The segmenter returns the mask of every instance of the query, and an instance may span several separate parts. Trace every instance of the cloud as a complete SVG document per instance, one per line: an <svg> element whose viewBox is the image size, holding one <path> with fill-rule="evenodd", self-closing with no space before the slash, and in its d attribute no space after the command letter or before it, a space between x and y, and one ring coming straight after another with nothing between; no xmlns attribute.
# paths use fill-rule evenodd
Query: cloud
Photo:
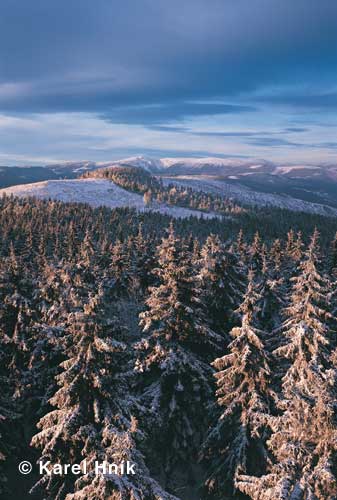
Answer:
<svg viewBox="0 0 337 500"><path fill-rule="evenodd" d="M0 33L0 110L7 118L0 130L11 127L12 132L1 133L1 146L7 155L26 152L32 159L39 154L67 157L84 157L102 144L113 127L113 139L116 151L117 146L146 151L153 143L154 151L173 151L250 154L257 153L264 147L267 154L291 152L296 155L295 146L304 151L308 144L334 142L323 126L332 120L337 107L335 76L337 68L337 2L330 0L249 0L212 0L171 0L165 3L154 0L61 0L50 2L39 0L1 0ZM92 128L83 137L71 129L66 138L64 132L74 113ZM29 121L42 115L59 117L53 121L46 120L45 129L29 132ZM322 124L321 137L314 138L307 125L316 121ZM284 138L300 132L304 144Z"/></svg>
<svg viewBox="0 0 337 500"><path fill-rule="evenodd" d="M325 148L333 150L337 150L337 142L323 142L317 145L316 146L316 147L321 148Z"/></svg>
<svg viewBox="0 0 337 500"><path fill-rule="evenodd" d="M288 127L284 129L285 134L286 133L297 133L306 132L310 130L308 128L300 127Z"/></svg>
<svg viewBox="0 0 337 500"><path fill-rule="evenodd" d="M221 153L217 152L216 155L213 150L195 149L184 149L183 147L175 148L153 148L145 147L141 148L137 147L129 147L125 148L109 148L105 150L110 152L113 157L120 159L123 157L133 155L139 155L139 154L157 158L170 157L190 157L194 158L207 157L211 157L215 156L221 158L249 158L249 155L239 154L229 154Z"/></svg>
<svg viewBox="0 0 337 500"><path fill-rule="evenodd" d="M263 141L263 137L283 134L307 132L311 129L300 127L289 127L279 131L262 131L258 130L254 131L248 131L244 130L240 131L225 131L203 130L201 131L192 129L187 127L179 126L151 125L146 127L154 131L174 133L179 133L202 137L217 138L245 138L256 137ZM269 140L269 137L266 141L271 144L280 145L295 145L291 141L287 141L283 139L275 139Z"/></svg>
<svg viewBox="0 0 337 500"><path fill-rule="evenodd" d="M100 111L105 107L107 113L113 112L115 107L161 103L164 116L169 112L164 102L182 102L193 100L236 97L275 84L280 85L289 83L293 79L314 82L321 81L322 74L333 76L336 70L337 16L337 3L330 0L322 0L318 3L306 0L259 0L228 2L213 0L211 9L207 0L175 0L165 3L154 0L117 0L110 2L103 0L59 0L55 2L8 0L2 0L0 24L0 84L8 87L0 89L0 110L21 112ZM308 98L302 97L303 106Z"/></svg>
<svg viewBox="0 0 337 500"><path fill-rule="evenodd" d="M148 125L147 128L154 131L160 132L179 133L186 133L190 132L190 129L186 127L180 126L176 126L156 125Z"/></svg>
<svg viewBox="0 0 337 500"><path fill-rule="evenodd" d="M162 103L158 104L137 106L126 106L118 108L112 108L109 112L102 115L103 118L114 123L150 124L158 124L178 121L195 116L209 116L245 113L254 111L257 109L250 106L215 103L183 102L173 102L165 104Z"/></svg>
<svg viewBox="0 0 337 500"><path fill-rule="evenodd" d="M310 147L310 145L303 144L296 142L294 142L280 138L262 137L261 138L255 139L250 140L249 143L255 146L264 147Z"/></svg>
<svg viewBox="0 0 337 500"><path fill-rule="evenodd" d="M195 131L197 132L192 132L193 135L203 137L232 138L242 138L258 136L262 134L268 134L268 132L263 132L255 131L257 132L249 131L240 131L232 132L210 131Z"/></svg>
<svg viewBox="0 0 337 500"><path fill-rule="evenodd" d="M320 110L326 112L335 112L337 109L337 93L333 92L329 93L307 94L300 94L295 92L291 94L287 93L257 98L256 101L261 103L262 102L270 104L274 104L284 106L284 105L308 111L313 110Z"/></svg>
<svg viewBox="0 0 337 500"><path fill-rule="evenodd" d="M193 130L192 128L181 126L150 125L147 125L147 128L154 131L173 133L179 133L202 137L219 138L238 138L251 137L263 135L274 134L274 132L260 131L230 131L198 130Z"/></svg>

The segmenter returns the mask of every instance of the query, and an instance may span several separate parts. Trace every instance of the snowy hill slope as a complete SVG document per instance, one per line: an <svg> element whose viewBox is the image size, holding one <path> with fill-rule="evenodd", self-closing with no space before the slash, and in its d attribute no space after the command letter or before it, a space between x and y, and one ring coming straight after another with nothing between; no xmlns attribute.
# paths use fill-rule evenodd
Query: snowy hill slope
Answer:
<svg viewBox="0 0 337 500"><path fill-rule="evenodd" d="M127 191L110 181L102 179L86 178L87 179L65 180L56 180L13 186L6 188L0 190L0 196L6 194L21 197L34 197L42 199L51 199L66 202L71 202L86 203L94 207L105 206L112 208L121 207L129 207L144 212L154 211L169 215L176 218L187 218L192 216L208 218L219 217L215 214L207 214L196 210L153 203L150 207L146 206L141 195Z"/></svg>
<svg viewBox="0 0 337 500"><path fill-rule="evenodd" d="M183 177L205 176L206 179L212 177L243 189L247 188L252 191L260 193L262 199L268 199L268 203L278 206L284 206L284 202L278 196L296 200L292 205L296 208L301 201L337 208L337 167L336 163L326 164L278 164L262 159L218 158L214 157L202 158L168 158L156 159L139 156L117 161L109 166L129 166L142 168L155 175L178 177ZM237 198L237 200L244 202L245 200ZM263 196L267 193L271 196Z"/></svg>
<svg viewBox="0 0 337 500"><path fill-rule="evenodd" d="M277 164L261 159L217 158L164 158L158 159L145 156L136 156L108 162L92 162L84 161L63 163L38 167L19 168L13 167L1 167L0 172L0 185L6 192L11 192L7 186L12 186L13 192L24 191L20 196L28 196L30 190L34 189L34 196L49 197L66 201L83 201L97 207L97 194L90 194L89 184L77 184L79 176L98 169L125 166L140 168L157 177L169 178L166 182L176 182L182 185L191 187L196 190L206 191L232 199L238 203L260 206L274 206L292 210L325 215L336 216L337 204L337 165L332 163L319 165L301 164ZM103 193L99 204L110 206L134 206L139 210L147 210L141 196L124 191L121 187L115 195ZM183 210L161 205L150 210L167 211ZM61 179L72 179L72 184L58 184ZM30 183L39 181L32 189ZM104 189L102 183L99 190ZM47 181L44 185L41 181ZM81 186L80 190L75 186Z"/></svg>
<svg viewBox="0 0 337 500"><path fill-rule="evenodd" d="M294 211L299 211L327 216L337 217L337 209L323 204L309 202L289 196L255 191L243 185L230 183L204 176L180 176L175 178L163 178L164 184L176 184L182 186L189 187L197 191L202 191L217 195L223 196L246 205L265 206L273 206Z"/></svg>

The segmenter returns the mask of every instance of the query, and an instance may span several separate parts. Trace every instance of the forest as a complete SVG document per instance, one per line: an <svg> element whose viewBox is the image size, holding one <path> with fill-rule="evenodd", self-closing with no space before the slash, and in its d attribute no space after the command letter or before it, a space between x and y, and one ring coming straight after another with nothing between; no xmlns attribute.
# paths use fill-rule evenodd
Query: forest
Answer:
<svg viewBox="0 0 337 500"><path fill-rule="evenodd" d="M337 342L336 333L337 219L271 208L238 210L228 205L220 207L224 219L173 219L157 213L138 213L130 209L93 208L84 204L3 197L0 202L0 499L67 500L333 500L337 499ZM117 463L130 461L136 466L136 475L93 474L91 469L80 475L39 475L37 462L92 464L97 460ZM23 459L33 463L33 473L21 477L17 466ZM214 209L216 200L208 198L206 209Z"/></svg>
<svg viewBox="0 0 337 500"><path fill-rule="evenodd" d="M211 212L221 214L235 214L244 212L244 208L236 204L231 200L222 196L212 194L176 185L171 183L165 186L160 176L152 175L143 168L124 165L106 168L102 168L92 171L87 172L81 177L86 178L91 177L108 179L123 188L133 192L143 194L147 204L154 202L162 203L194 209L204 212Z"/></svg>

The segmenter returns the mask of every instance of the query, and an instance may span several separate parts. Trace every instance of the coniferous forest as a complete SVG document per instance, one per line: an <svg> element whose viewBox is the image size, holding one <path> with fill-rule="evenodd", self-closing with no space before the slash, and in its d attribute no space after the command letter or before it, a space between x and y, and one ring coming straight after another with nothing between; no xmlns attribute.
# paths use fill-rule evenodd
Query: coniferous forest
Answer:
<svg viewBox="0 0 337 500"><path fill-rule="evenodd" d="M156 212L139 214L130 209L91 208L87 205L4 197L0 202L0 499L8 500L13 498L43 500L224 500L237 499L270 500L333 500L337 498L337 381L336 296L337 258L336 219L270 208L234 211L229 218L206 220L194 218L173 220ZM54 464L90 464L81 474L38 474L38 461ZM136 474L93 474L90 466L96 462L135 464ZM18 473L18 464L25 459L33 464L33 472L25 476Z"/></svg>

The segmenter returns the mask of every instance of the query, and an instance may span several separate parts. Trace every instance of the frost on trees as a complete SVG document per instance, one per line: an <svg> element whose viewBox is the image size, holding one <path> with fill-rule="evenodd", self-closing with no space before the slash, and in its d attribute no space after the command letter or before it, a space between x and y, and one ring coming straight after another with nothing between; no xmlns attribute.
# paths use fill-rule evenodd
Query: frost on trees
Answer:
<svg viewBox="0 0 337 500"><path fill-rule="evenodd" d="M230 333L233 340L228 346L229 353L217 359L212 363L216 370L217 389L216 393L218 408L215 413L217 417L215 423L211 428L203 445L202 456L208 466L208 478L206 482L207 489L218 498L223 498L232 495L235 490L234 479L237 474L250 471L261 473L265 470L268 459L265 442L268 435L266 423L273 404L274 394L271 385L271 372L269 356L264 347L264 342L265 333L255 327L256 319L261 298L253 278L254 273L250 272L247 290L243 301L239 309L241 316L241 326L233 328Z"/></svg>
<svg viewBox="0 0 337 500"><path fill-rule="evenodd" d="M210 319L212 328L223 335L228 331L233 324L235 316L234 312L239 305L244 287L243 283L242 270L234 254L226 251L223 244L218 236L210 235L207 239L201 250L200 267L198 278L200 285L200 297L207 311L207 315Z"/></svg>
<svg viewBox="0 0 337 500"><path fill-rule="evenodd" d="M130 398L121 371L126 345L119 340L119 326L105 318L106 306L104 290L100 290L99 294L91 298L89 304L85 305L83 313L76 313L69 331L72 341L67 351L67 359L61 363L62 372L57 377L59 388L49 402L55 409L43 417L38 424L40 431L32 438L32 446L41 449L42 453L40 458L41 462L80 464L85 460L87 464L87 472L75 481L76 477L71 475L57 476L44 474L31 491L36 491L41 488L46 492L48 498L55 500L72 499L141 499L172 498L167 494L157 495L161 490L158 484L149 478L141 455L136 449L133 437L137 430L132 419ZM124 460L137 461L138 472L136 476L100 475L94 477L93 469L95 460L111 463Z"/></svg>
<svg viewBox="0 0 337 500"><path fill-rule="evenodd" d="M150 410L146 420L153 437L151 454L157 456L164 469L168 473L178 463L195 457L207 417L207 406L212 397L212 371L208 362L218 350L221 338L209 328L195 289L195 282L188 252L184 244L175 235L172 225L167 236L158 247L158 267L154 270L159 285L150 288L150 295L146 303L148 309L140 315L145 338L135 346L138 353L138 357L135 368L139 375L139 385L144 404Z"/></svg>
<svg viewBox="0 0 337 500"><path fill-rule="evenodd" d="M318 270L319 261L318 232L315 230L303 260L299 265L298 274L292 279L293 283L289 306L285 311L287 318L283 324L285 343L274 352L285 361L287 368L282 379L282 395L279 406L282 413L278 418L271 419L270 423L273 433L268 443L268 447L274 456L274 462L271 466L269 472L261 477L237 476L237 487L255 500L335 500L337 493L336 471L337 445L336 406L336 370L329 364L331 352L331 341L329 327L330 314L328 309L329 291L328 283Z"/></svg>

